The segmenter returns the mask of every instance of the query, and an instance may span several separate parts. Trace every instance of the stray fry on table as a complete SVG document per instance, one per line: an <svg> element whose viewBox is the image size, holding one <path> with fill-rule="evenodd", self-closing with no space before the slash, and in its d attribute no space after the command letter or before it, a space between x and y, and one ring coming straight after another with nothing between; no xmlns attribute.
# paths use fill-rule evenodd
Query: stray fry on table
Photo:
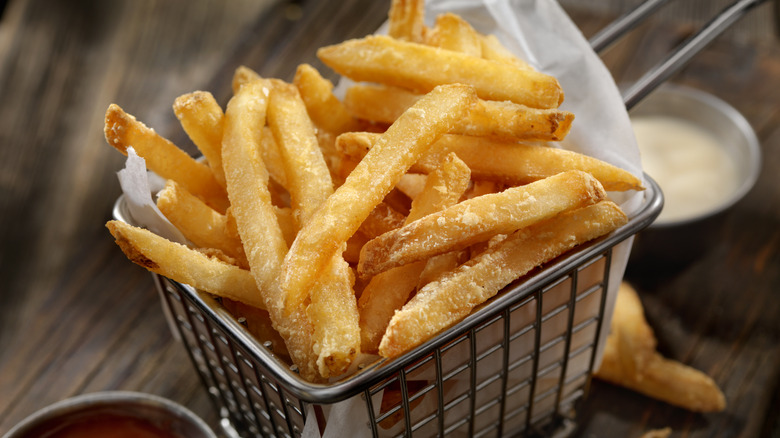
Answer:
<svg viewBox="0 0 780 438"><path fill-rule="evenodd" d="M674 360L665 358L655 351L655 337L645 318L640 299L634 289L624 281L619 289L610 332L605 347L601 367L594 375L598 378L633 390L648 396L694 412L719 412L724 410L726 406L725 398L721 390L711 378L700 371Z"/></svg>

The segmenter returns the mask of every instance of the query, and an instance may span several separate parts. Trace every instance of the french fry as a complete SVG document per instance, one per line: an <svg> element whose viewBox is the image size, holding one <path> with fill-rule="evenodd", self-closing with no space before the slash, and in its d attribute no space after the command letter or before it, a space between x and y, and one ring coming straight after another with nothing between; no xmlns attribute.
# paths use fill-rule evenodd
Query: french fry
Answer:
<svg viewBox="0 0 780 438"><path fill-rule="evenodd" d="M487 240L498 234L507 234L565 211L601 201L606 198L606 193L598 181L588 174L580 171L568 171L527 185L510 188L500 193L485 195L467 200L453 206L410 223L398 229L384 234L368 242L363 246L358 267L358 274L363 277L375 275L388 269L452 251L463 249L473 244Z"/></svg>
<svg viewBox="0 0 780 438"><path fill-rule="evenodd" d="M646 321L640 300L635 290L626 283L622 283L618 291L617 301L611 325L611 330L606 342L601 365L595 376L601 379L682 408L697 412L718 412L724 410L726 405L725 397L715 382L708 376L700 371L674 360L665 358L655 350L656 341L651 328Z"/></svg>
<svg viewBox="0 0 780 438"><path fill-rule="evenodd" d="M320 48L316 54L324 63L337 72L356 81L373 82L405 88L422 93L428 92L438 85L459 83L471 85L475 88L479 97L488 100L507 100L535 108L557 108L563 100L563 93L558 82L554 77L532 70L519 68L511 64L492 61L449 50L441 50L427 45L404 41L381 35L375 35Z"/></svg>
<svg viewBox="0 0 780 438"><path fill-rule="evenodd" d="M128 147L132 146L138 154L146 160L147 167L165 179L173 179L181 184L191 193L201 198L209 205L220 213L224 213L229 205L225 190L217 181L212 171L206 164L198 162L170 141L162 137L115 104L111 104L106 111L104 132L107 142L125 155Z"/></svg>
<svg viewBox="0 0 780 438"><path fill-rule="evenodd" d="M396 186L396 189L408 197L412 201L421 193L425 186L427 178L427 174L407 173L399 180Z"/></svg>
<svg viewBox="0 0 780 438"><path fill-rule="evenodd" d="M515 185L527 184L569 170L580 170L590 173L599 180L607 191L644 190L640 180L625 170L598 159L568 150L525 143L511 143L480 137L447 134L441 137L418 162L410 168L411 172L426 173L431 172L443 157L453 151L472 169L472 178L490 180ZM346 133L339 136L336 145L339 151L354 160L358 160L370 150L378 134L361 132L362 133Z"/></svg>
<svg viewBox="0 0 780 438"><path fill-rule="evenodd" d="M297 68L293 83L298 89L313 123L320 128L337 135L342 133L359 129L360 125L350 114L339 99L333 93L333 84L322 76L315 68L308 64L301 64Z"/></svg>
<svg viewBox="0 0 780 438"><path fill-rule="evenodd" d="M426 28L424 24L424 0L392 0L388 15L389 27L388 34L395 38L416 42L422 42L425 38Z"/></svg>
<svg viewBox="0 0 780 438"><path fill-rule="evenodd" d="M625 214L611 201L602 201L586 207L566 212L553 218L517 231L505 239L459 267L455 271L439 280L423 287L402 309L395 313L380 344L379 354L385 357L396 357L426 341L439 332L464 318L476 306L490 299L503 287L538 266L562 254L575 246L611 232L628 221Z"/></svg>
<svg viewBox="0 0 780 438"><path fill-rule="evenodd" d="M466 118L453 129L450 133L477 136L485 136L505 140L523 140L560 141L564 139L570 130L574 117L572 113L555 109L537 109L509 102L488 101L480 99ZM356 117L376 122L391 123L406 109L419 99L420 95L397 87L363 84L356 84L347 89L344 104Z"/></svg>
<svg viewBox="0 0 780 438"><path fill-rule="evenodd" d="M373 277L365 288L358 303L360 310L361 348L364 352L372 353L376 352L387 325L395 311L401 308L417 285L420 275L426 266L426 262L422 261L389 270ZM439 168L429 176L421 193L412 203L410 214L406 219L406 224L455 204L467 189L470 179L470 172L467 166L452 153L444 160Z"/></svg>
<svg viewBox="0 0 780 438"><path fill-rule="evenodd" d="M181 244L167 240L145 229L129 225L120 221L113 220L105 224L114 237L118 245L131 261L151 271L176 281L213 294L245 303L263 309L265 305L251 273L217 257L212 257Z"/></svg>
<svg viewBox="0 0 780 438"><path fill-rule="evenodd" d="M334 191L329 170L319 146L314 126L308 115L306 107L296 87L289 84L275 83L269 97L267 118L282 157L294 214L298 228L302 227ZM350 278L351 271L341 255L342 251L333 255L329 266L320 280L315 283L310 292L312 299L307 311L314 328L313 338L314 352L318 357L317 362L319 374L325 377L344 373L354 359L360 347L360 336L357 306Z"/></svg>
<svg viewBox="0 0 780 438"><path fill-rule="evenodd" d="M262 78L259 74L247 66L242 65L237 67L234 73L232 80L232 90L234 94L237 94L241 86L247 83Z"/></svg>
<svg viewBox="0 0 780 438"><path fill-rule="evenodd" d="M174 102L173 109L175 114L184 130L206 159L217 181L224 187L225 183L224 172L222 168L221 147L224 113L211 93L203 91L196 91L177 97Z"/></svg>
<svg viewBox="0 0 780 438"><path fill-rule="evenodd" d="M481 53L483 58L494 61L509 63L521 68L528 69L533 69L527 62L521 59L504 47L495 35L481 35Z"/></svg>
<svg viewBox="0 0 780 438"><path fill-rule="evenodd" d="M262 159L272 180L280 186L286 189L288 182L284 164L279 147L272 131L268 126L263 126L260 133L260 151Z"/></svg>
<svg viewBox="0 0 780 438"><path fill-rule="evenodd" d="M270 93L268 107L268 125L273 133L282 161L287 179L286 188L290 194L293 211L299 228L305 222L333 191L330 173L319 146L314 127L307 113L306 108L296 88L291 84L276 83Z"/></svg>
<svg viewBox="0 0 780 438"><path fill-rule="evenodd" d="M400 213L387 203L383 201L378 204L371 212L360 226L358 230L368 237L372 238L402 226L406 218Z"/></svg>
<svg viewBox="0 0 780 438"><path fill-rule="evenodd" d="M420 156L429 148L431 144L467 113L476 98L472 87L456 84L436 88L406 112L384 133L377 140L376 147L362 159L343 184L326 201L300 231L285 259L282 274L282 288L287 296L286 307L290 311L300 305L306 298L308 288L330 259L337 253L370 213L391 190L397 181Z"/></svg>
<svg viewBox="0 0 780 438"><path fill-rule="evenodd" d="M236 222L252 273L275 328L285 341L288 350L302 377L313 382L319 379L312 339L313 327L303 308L292 309L289 313L284 307L284 294L278 282L281 266L288 249L271 203L271 195L267 187L269 176L259 152L261 129L265 123L268 100L266 93L271 87L265 80L259 79L244 84L228 103L226 110L222 149L227 188Z"/></svg>
<svg viewBox="0 0 780 438"><path fill-rule="evenodd" d="M227 216L219 213L207 205L201 200L188 192L173 180L168 180L164 189L158 193L157 206L170 222L190 241L198 247L219 249L224 253L237 261L240 267L248 270L248 265L242 244L238 236L229 231Z"/></svg>
<svg viewBox="0 0 780 438"><path fill-rule="evenodd" d="M612 322L613 326L619 327L614 334L619 349L622 368L631 375L641 375L656 352L656 340L651 328L645 319L643 307L639 297L635 290L627 283L623 282L620 286L615 305Z"/></svg>
<svg viewBox="0 0 780 438"><path fill-rule="evenodd" d="M455 51L478 57L482 57L482 42L479 33L474 30L472 26L457 14L449 13L445 13L436 17L436 21L434 26L426 35L425 43L432 46Z"/></svg>

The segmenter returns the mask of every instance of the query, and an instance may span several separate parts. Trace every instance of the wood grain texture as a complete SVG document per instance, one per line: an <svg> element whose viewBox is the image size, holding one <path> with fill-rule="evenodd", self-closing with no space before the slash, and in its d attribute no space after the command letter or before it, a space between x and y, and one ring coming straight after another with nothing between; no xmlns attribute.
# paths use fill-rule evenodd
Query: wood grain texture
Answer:
<svg viewBox="0 0 780 438"><path fill-rule="evenodd" d="M216 427L218 418L182 346L171 337L149 274L126 260L103 226L120 191L115 172L122 167L123 157L104 142L102 128L104 111L112 101L191 153L196 153L170 109L176 96L199 89L211 91L223 107L230 95L230 80L236 66L244 64L267 76L290 80L299 62L310 62L332 80L336 76L315 59L317 47L370 33L386 18L389 1L289 2L278 0L103 1L9 0L0 19L0 247L0 435L33 411L72 395L110 389L136 390L158 394L182 403ZM637 436L650 429L671 426L674 437L733 437L776 436L780 361L780 186L776 183L780 164L780 49L766 18L774 13L769 3L754 12L753 25L728 31L671 80L713 93L741 111L757 131L764 154L764 169L753 191L725 217L714 246L698 260L676 271L631 272L664 354L709 373L724 390L729 406L722 414L695 415L597 381L580 407L575 436ZM693 11L665 15L642 26L602 56L618 82L633 80L697 27ZM563 3L587 37L625 8L624 2L611 1L608 9Z"/></svg>

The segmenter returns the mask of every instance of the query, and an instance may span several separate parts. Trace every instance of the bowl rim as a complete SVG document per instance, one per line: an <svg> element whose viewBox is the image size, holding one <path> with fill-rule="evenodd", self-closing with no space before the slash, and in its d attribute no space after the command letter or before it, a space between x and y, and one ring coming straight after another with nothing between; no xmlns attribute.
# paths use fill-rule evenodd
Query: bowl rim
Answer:
<svg viewBox="0 0 780 438"><path fill-rule="evenodd" d="M113 390L115 391L101 391L82 394L70 397L50 404L30 414L4 434L2 438L13 438L20 437L34 428L48 421L75 413L85 412L90 409L110 406L116 403L128 403L141 406L161 408L175 416L191 423L209 438L217 438L217 436L204 420L182 405L169 399L143 392Z"/></svg>
<svg viewBox="0 0 780 438"><path fill-rule="evenodd" d="M747 169L746 178L742 179L736 189L725 199L711 209L688 218L664 221L656 220L648 227L654 229L671 228L696 222L718 215L731 207L744 197L754 186L761 172L763 158L759 140L752 126L738 110L722 99L712 94L690 86L671 83L664 83L645 99L652 99L654 95L664 95L682 97L696 102L718 111L734 123L735 127L741 136L745 139L747 147ZM642 101L628 113L632 117L632 112L641 107Z"/></svg>

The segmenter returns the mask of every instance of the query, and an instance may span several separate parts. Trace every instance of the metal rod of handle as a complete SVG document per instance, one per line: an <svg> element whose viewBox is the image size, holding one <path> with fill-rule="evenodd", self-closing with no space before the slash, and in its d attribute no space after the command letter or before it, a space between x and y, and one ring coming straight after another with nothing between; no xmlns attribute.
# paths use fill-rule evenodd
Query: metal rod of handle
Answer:
<svg viewBox="0 0 780 438"><path fill-rule="evenodd" d="M681 44L663 60L653 67L628 89L623 94L623 101L629 110L681 68L713 40L732 24L754 7L767 0L737 0L704 26L701 30Z"/></svg>
<svg viewBox="0 0 780 438"><path fill-rule="evenodd" d="M623 15L606 26L592 37L589 42L594 51L598 53L604 50L629 31L636 27L642 21L668 2L670 0L646 0L632 10Z"/></svg>

